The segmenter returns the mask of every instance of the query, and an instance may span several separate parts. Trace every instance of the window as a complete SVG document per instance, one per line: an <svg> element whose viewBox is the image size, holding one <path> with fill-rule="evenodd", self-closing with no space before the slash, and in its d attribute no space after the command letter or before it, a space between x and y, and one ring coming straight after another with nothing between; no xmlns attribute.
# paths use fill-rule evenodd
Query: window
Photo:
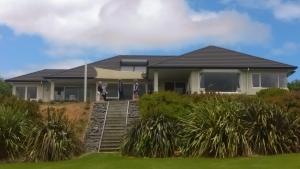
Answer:
<svg viewBox="0 0 300 169"><path fill-rule="evenodd" d="M121 71L133 71L142 72L146 72L146 67L144 66L121 66Z"/></svg>
<svg viewBox="0 0 300 169"><path fill-rule="evenodd" d="M276 87L285 88L287 87L287 78L286 74L282 73L255 73L253 74L252 75L252 83L253 87L273 88L278 88Z"/></svg>
<svg viewBox="0 0 300 169"><path fill-rule="evenodd" d="M253 87L260 87L260 74L252 74L252 81Z"/></svg>
<svg viewBox="0 0 300 169"><path fill-rule="evenodd" d="M287 86L287 78L286 74L279 74L279 87L282 88L286 88Z"/></svg>
<svg viewBox="0 0 300 169"><path fill-rule="evenodd" d="M83 99L83 88L79 87L65 87L65 100L74 101L82 101Z"/></svg>
<svg viewBox="0 0 300 169"><path fill-rule="evenodd" d="M21 87L16 87L16 96L21 99L25 99L25 91L26 89L25 88L27 87L23 86Z"/></svg>
<svg viewBox="0 0 300 169"><path fill-rule="evenodd" d="M202 73L201 78L201 83L200 81L201 87L201 88L205 88L205 91L208 92L235 92L238 90L239 86L239 73L217 73L209 72L207 73Z"/></svg>
<svg viewBox="0 0 300 169"><path fill-rule="evenodd" d="M34 87L27 87L27 100L37 99L37 87L33 86Z"/></svg>

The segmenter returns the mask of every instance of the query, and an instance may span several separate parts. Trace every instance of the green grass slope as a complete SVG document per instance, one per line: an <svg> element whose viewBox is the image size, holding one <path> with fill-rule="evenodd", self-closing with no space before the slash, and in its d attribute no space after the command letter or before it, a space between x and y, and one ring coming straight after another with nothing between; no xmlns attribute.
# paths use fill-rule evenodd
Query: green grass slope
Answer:
<svg viewBox="0 0 300 169"><path fill-rule="evenodd" d="M300 154L295 154L272 156L262 156L247 158L216 159L202 158L170 158L160 159L123 157L118 154L90 154L77 159L67 161L55 162L31 163L26 163L0 164L0 169L300 169Z"/></svg>

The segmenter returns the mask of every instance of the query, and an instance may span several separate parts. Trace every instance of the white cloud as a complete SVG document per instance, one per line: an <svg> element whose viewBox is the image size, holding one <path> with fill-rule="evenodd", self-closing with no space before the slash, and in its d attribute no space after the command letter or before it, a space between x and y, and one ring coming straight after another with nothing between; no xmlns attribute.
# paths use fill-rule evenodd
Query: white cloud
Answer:
<svg viewBox="0 0 300 169"><path fill-rule="evenodd" d="M234 11L192 11L184 0L88 0L45 0L41 1L31 0L0 0L0 23L10 27L18 34L35 34L39 35L55 46L74 46L82 48L118 49L155 48L161 48L165 46L182 44L194 41L229 43L263 43L269 39L271 33L269 27L262 23L255 21L245 14Z"/></svg>
<svg viewBox="0 0 300 169"><path fill-rule="evenodd" d="M298 0L291 1L275 0L221 0L222 3L229 4L238 4L247 7L262 9L267 9L271 10L275 18L286 21L297 20L299 20L300 18L300 1Z"/></svg>
<svg viewBox="0 0 300 169"><path fill-rule="evenodd" d="M298 43L291 42L287 42L285 43L280 47L276 48L275 48L271 51L271 55L278 56L287 56L292 55L296 53L299 53L300 51L300 44Z"/></svg>
<svg viewBox="0 0 300 169"><path fill-rule="evenodd" d="M38 65L32 64L33 65L28 65L25 67L20 69L8 70L1 72L3 76L5 79L14 77L22 75L36 71L44 69L67 69L79 66L84 64L85 62L84 60L78 59L64 59L62 60L61 60L42 65Z"/></svg>

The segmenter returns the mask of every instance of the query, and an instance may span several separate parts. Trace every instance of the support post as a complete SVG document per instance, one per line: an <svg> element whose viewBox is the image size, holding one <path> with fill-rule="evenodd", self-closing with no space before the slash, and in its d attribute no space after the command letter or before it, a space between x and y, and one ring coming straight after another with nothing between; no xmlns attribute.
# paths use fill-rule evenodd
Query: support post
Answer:
<svg viewBox="0 0 300 169"><path fill-rule="evenodd" d="M54 96L55 84L52 80L50 83L50 101L54 101Z"/></svg>
<svg viewBox="0 0 300 169"><path fill-rule="evenodd" d="M87 64L85 64L84 71L84 102L88 101L87 100Z"/></svg>
<svg viewBox="0 0 300 169"><path fill-rule="evenodd" d="M16 94L16 86L14 84L12 87L12 95L15 96Z"/></svg>
<svg viewBox="0 0 300 169"><path fill-rule="evenodd" d="M154 92L158 92L158 72L156 72L158 71L154 72L154 81L152 82L154 82L153 86L154 88Z"/></svg>

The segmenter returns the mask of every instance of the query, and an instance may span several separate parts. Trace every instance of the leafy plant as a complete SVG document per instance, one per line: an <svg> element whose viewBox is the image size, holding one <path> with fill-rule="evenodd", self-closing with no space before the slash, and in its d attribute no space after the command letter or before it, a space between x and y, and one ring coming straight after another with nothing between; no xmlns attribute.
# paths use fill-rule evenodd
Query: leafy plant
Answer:
<svg viewBox="0 0 300 169"><path fill-rule="evenodd" d="M171 116L176 118L180 116L182 116L186 114L190 108L191 99L187 96L178 94L174 92L160 92L149 95L145 95L140 99L139 104L140 113L142 118L148 118L146 117L151 116L154 114L159 114L157 115L163 114L167 116Z"/></svg>
<svg viewBox="0 0 300 169"><path fill-rule="evenodd" d="M0 95L9 96L12 94L12 90L11 92L12 86L8 83L7 83L0 78Z"/></svg>
<svg viewBox="0 0 300 169"><path fill-rule="evenodd" d="M153 114L153 115L136 122L136 123L128 132L124 139L123 144L121 150L123 155L137 156L148 157L167 157L174 156L175 152L178 148L178 134L177 136L179 126L177 120L171 117L166 116L162 114Z"/></svg>
<svg viewBox="0 0 300 169"><path fill-rule="evenodd" d="M267 89L263 89L258 92L257 91L257 96L260 97L264 98L267 97L281 96L287 94L288 92L289 91L285 89L275 88L271 88Z"/></svg>
<svg viewBox="0 0 300 169"><path fill-rule="evenodd" d="M188 118L183 120L183 125L182 136L183 140L182 151L184 155L189 156L200 156L219 157L223 158L226 157L247 156L252 154L251 148L248 140L245 133L245 129L242 122L240 118L244 110L244 105L238 102L230 101L224 98L215 97L205 101L195 104L193 110L188 116Z"/></svg>
<svg viewBox="0 0 300 169"><path fill-rule="evenodd" d="M300 91L300 80L295 80L293 81L289 83L288 82L288 86L289 90L296 91Z"/></svg>
<svg viewBox="0 0 300 169"><path fill-rule="evenodd" d="M254 152L258 154L275 154L297 152L300 150L300 121L299 117L292 114L284 111L277 106L265 103L261 101L256 102L250 103L249 102L247 110L245 114L243 114L244 125L246 129L245 132L249 141Z"/></svg>
<svg viewBox="0 0 300 169"><path fill-rule="evenodd" d="M37 160L46 161L52 161L69 159L80 152L82 149L80 141L76 138L72 126L66 117L63 111L54 109L49 107L48 112L48 117L46 123L40 123L34 127L30 133L27 138L27 159L33 161L39 161Z"/></svg>
<svg viewBox="0 0 300 169"><path fill-rule="evenodd" d="M20 109L11 107L11 106L0 105L0 159L8 159L13 160L17 158L22 152L23 154L24 146L24 140L28 131L30 124L30 120L27 116L27 112L22 112Z"/></svg>

